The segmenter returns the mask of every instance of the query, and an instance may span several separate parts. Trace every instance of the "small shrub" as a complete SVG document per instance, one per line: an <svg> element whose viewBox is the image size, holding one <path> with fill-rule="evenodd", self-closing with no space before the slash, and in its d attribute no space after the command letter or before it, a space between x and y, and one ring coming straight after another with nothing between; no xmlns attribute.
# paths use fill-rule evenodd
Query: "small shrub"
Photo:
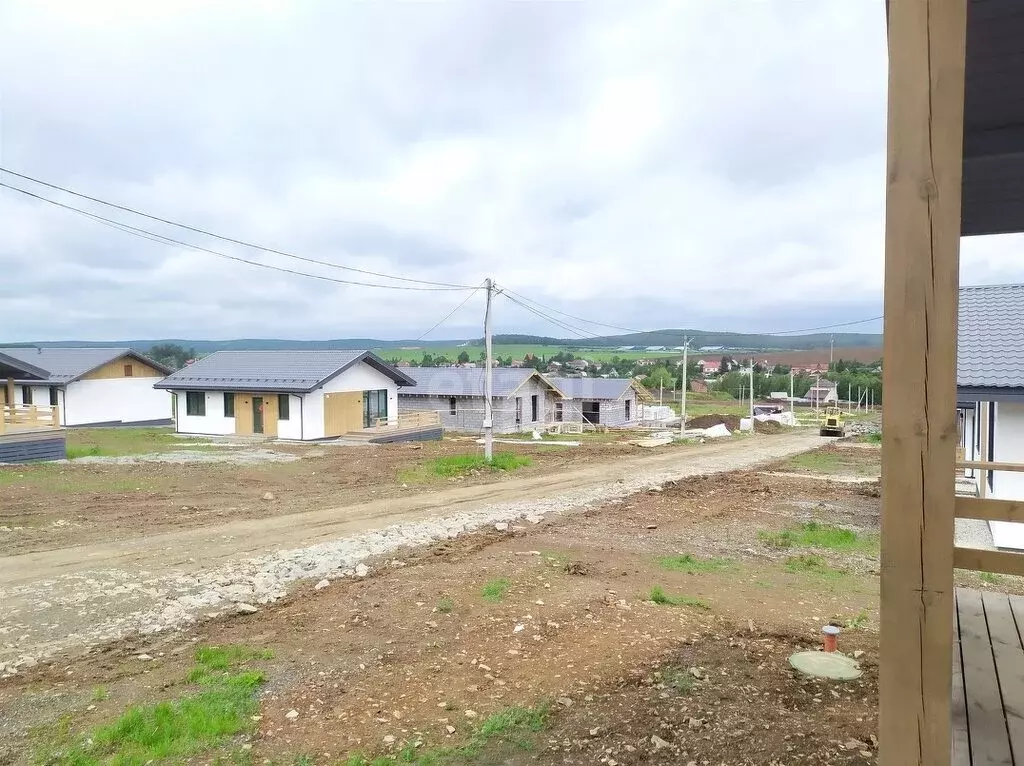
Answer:
<svg viewBox="0 0 1024 766"><path fill-rule="evenodd" d="M881 444L883 439L881 432L875 432L873 433L869 433L865 435L864 441L870 443L877 444Z"/></svg>
<svg viewBox="0 0 1024 766"><path fill-rule="evenodd" d="M106 700L109 696L108 690L103 686L97 686L93 691L92 699L97 702Z"/></svg>
<svg viewBox="0 0 1024 766"><path fill-rule="evenodd" d="M1001 578L996 574L989 572L980 572L979 577L983 582L994 585L1001 583Z"/></svg>
<svg viewBox="0 0 1024 766"><path fill-rule="evenodd" d="M795 574L805 574L819 576L831 579L839 578L845 575L844 571L832 568L822 557L812 554L807 554L787 558L784 567L787 572Z"/></svg>
<svg viewBox="0 0 1024 766"><path fill-rule="evenodd" d="M710 606L707 602L693 597L682 595L667 595L662 587L657 585L652 587L648 599L656 604L674 606L688 606L698 608L704 610L709 610Z"/></svg>
<svg viewBox="0 0 1024 766"><path fill-rule="evenodd" d="M452 612L454 607L454 601L448 596L443 596L438 602L436 606L436 611L443 614L447 614Z"/></svg>
<svg viewBox="0 0 1024 766"><path fill-rule="evenodd" d="M784 549L792 547L794 543L794 534L790 531L773 532L763 531L758 531L757 536L758 540L770 547L780 549Z"/></svg>
<svg viewBox="0 0 1024 766"><path fill-rule="evenodd" d="M506 594L511 587L511 582L505 578L490 581L484 585L481 591L481 595L484 600L493 603L499 602Z"/></svg>
<svg viewBox="0 0 1024 766"><path fill-rule="evenodd" d="M713 558L701 559L690 554L683 554L675 556L663 557L658 560L659 566L665 569L691 574L705 573L724 570L732 568L735 564L732 560L724 558Z"/></svg>
<svg viewBox="0 0 1024 766"><path fill-rule="evenodd" d="M866 610L862 610L851 619L845 621L845 627L848 629L860 629L866 626L870 620Z"/></svg>
<svg viewBox="0 0 1024 766"><path fill-rule="evenodd" d="M695 683L694 677L688 670L680 668L671 668L665 672L663 676L664 682L667 687L672 689L678 694L682 696L689 695L693 691Z"/></svg>

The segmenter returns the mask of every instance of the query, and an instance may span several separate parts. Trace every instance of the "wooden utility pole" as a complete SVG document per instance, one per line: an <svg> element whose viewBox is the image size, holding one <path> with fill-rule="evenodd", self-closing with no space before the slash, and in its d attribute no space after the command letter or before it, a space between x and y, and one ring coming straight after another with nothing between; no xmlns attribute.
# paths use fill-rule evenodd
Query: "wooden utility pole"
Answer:
<svg viewBox="0 0 1024 766"><path fill-rule="evenodd" d="M489 278L485 280L486 298L486 303L484 325L485 353L484 398L484 418L483 422L484 434L484 452L485 460L490 463L493 457L493 414L492 407L493 385L493 365L491 315L492 308L493 280Z"/></svg>
<svg viewBox="0 0 1024 766"><path fill-rule="evenodd" d="M790 377L790 410L791 414L795 417L794 410L795 405L794 402L794 374L793 369L791 366Z"/></svg>

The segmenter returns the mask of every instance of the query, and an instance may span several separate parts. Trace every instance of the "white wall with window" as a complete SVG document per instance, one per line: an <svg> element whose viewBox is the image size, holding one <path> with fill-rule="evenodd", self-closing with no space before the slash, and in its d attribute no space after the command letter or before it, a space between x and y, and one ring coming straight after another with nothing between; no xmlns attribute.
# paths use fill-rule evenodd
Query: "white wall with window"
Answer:
<svg viewBox="0 0 1024 766"><path fill-rule="evenodd" d="M348 392L374 392L374 412L386 412L386 416L394 416L398 414L398 386L392 378L367 364L361 363L351 367L325 383L321 388L303 395L302 412L303 439L324 438L324 424L323 397L325 393ZM364 425L367 412L367 405L364 398Z"/></svg>
<svg viewBox="0 0 1024 766"><path fill-rule="evenodd" d="M234 395L218 391L176 391L176 431L183 433L222 435L235 434L235 422L233 410Z"/></svg>

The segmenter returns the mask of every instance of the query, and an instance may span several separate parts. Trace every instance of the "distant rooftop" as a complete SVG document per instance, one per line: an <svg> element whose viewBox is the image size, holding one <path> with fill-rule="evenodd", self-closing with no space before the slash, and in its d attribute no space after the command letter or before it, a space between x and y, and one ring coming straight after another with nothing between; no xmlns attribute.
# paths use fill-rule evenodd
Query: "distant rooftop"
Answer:
<svg viewBox="0 0 1024 766"><path fill-rule="evenodd" d="M126 355L140 360L162 372L169 373L171 369L148 358L130 348L71 348L49 347L6 347L0 349L2 354L46 372L47 376L41 380L48 383L63 384L72 382L105 365Z"/></svg>
<svg viewBox="0 0 1024 766"><path fill-rule="evenodd" d="M1024 284L964 287L960 289L959 308L957 362L957 384L959 388L987 388L1024 389Z"/></svg>

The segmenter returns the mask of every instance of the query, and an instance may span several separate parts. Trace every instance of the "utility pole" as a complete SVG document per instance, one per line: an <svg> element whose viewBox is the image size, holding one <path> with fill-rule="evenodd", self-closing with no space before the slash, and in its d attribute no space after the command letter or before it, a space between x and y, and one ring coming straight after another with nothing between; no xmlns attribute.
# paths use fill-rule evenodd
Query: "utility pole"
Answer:
<svg viewBox="0 0 1024 766"><path fill-rule="evenodd" d="M830 334L830 372L833 362L834 364L834 334Z"/></svg>
<svg viewBox="0 0 1024 766"><path fill-rule="evenodd" d="M688 347L689 339L684 336L683 355L683 369L682 382L681 405L680 436L682 437L685 432L686 410L686 399L688 383L687 382Z"/></svg>
<svg viewBox="0 0 1024 766"><path fill-rule="evenodd" d="M852 389L852 383L848 383L848 409L851 414L853 412ZM859 402L860 390L858 387L858 411L859 409Z"/></svg>
<svg viewBox="0 0 1024 766"><path fill-rule="evenodd" d="M749 412L751 420L753 423L754 409L754 360L752 357L750 360L750 403Z"/></svg>
<svg viewBox="0 0 1024 766"><path fill-rule="evenodd" d="M485 282L486 294L486 304L484 324L485 348L484 401L484 418L483 422L484 434L484 454L486 462L491 463L493 456L493 413L492 409L493 379L492 337L491 318L493 283L492 278L487 278Z"/></svg>
<svg viewBox="0 0 1024 766"><path fill-rule="evenodd" d="M790 409L791 415L795 417L794 410L795 406L794 401L794 373L791 365L790 378Z"/></svg>

